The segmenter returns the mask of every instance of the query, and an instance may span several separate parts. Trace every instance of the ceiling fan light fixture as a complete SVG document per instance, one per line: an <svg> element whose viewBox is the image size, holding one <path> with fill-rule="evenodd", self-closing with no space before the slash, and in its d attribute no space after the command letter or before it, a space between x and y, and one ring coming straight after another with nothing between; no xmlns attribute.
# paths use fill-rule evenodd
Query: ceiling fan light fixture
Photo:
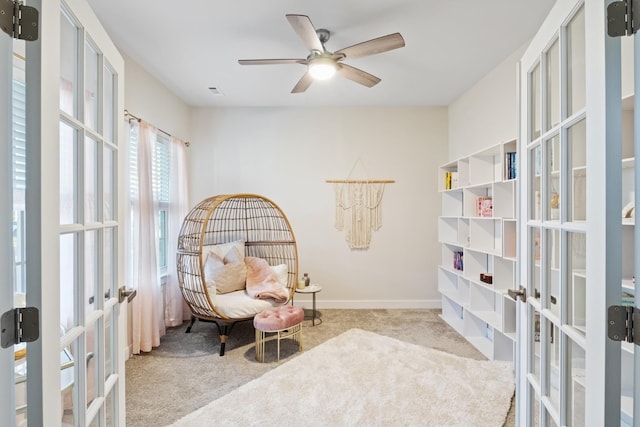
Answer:
<svg viewBox="0 0 640 427"><path fill-rule="evenodd" d="M308 71L311 76L316 80L325 80L329 79L335 75L336 71L336 65L335 61L331 58L323 57L318 57L311 60L308 66Z"/></svg>

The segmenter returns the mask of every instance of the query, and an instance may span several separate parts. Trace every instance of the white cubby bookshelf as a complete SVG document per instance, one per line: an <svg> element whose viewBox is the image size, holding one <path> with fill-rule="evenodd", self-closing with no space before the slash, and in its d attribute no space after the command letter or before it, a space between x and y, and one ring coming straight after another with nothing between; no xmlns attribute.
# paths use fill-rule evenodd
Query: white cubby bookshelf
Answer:
<svg viewBox="0 0 640 427"><path fill-rule="evenodd" d="M440 166L438 171L442 208L442 213L438 220L438 234L442 249L442 257L438 273L438 288L442 296L442 318L489 359L514 362L516 333L516 302L507 295L507 290L515 288L516 260L516 178L508 179L508 153L516 153L517 142L513 139ZM491 198L491 215L479 216L478 203L479 198ZM463 253L462 270L454 268L455 253ZM480 274L492 274L492 284L481 281ZM455 173L455 178L452 182L447 176Z"/></svg>

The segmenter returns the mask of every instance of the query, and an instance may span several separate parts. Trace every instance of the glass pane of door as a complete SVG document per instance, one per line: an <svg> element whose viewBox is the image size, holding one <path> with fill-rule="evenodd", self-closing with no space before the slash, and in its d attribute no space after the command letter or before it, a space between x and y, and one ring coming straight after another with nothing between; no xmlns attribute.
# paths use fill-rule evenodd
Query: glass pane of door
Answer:
<svg viewBox="0 0 640 427"><path fill-rule="evenodd" d="M569 181L567 203L567 221L587 221L586 208L586 138L586 120L583 119L568 128L567 133L567 153L569 157L569 162L570 172L567 177Z"/></svg>

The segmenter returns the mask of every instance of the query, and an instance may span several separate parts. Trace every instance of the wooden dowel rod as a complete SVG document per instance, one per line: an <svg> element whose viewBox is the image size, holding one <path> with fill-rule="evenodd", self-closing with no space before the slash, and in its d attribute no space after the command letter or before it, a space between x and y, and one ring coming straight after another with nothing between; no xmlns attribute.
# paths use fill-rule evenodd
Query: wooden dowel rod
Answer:
<svg viewBox="0 0 640 427"><path fill-rule="evenodd" d="M395 180L326 180L327 183L395 183Z"/></svg>

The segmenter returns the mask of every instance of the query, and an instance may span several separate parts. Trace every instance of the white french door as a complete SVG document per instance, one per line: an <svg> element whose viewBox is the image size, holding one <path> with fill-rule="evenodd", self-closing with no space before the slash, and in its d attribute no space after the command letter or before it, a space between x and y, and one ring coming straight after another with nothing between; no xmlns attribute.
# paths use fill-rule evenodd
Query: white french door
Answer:
<svg viewBox="0 0 640 427"><path fill-rule="evenodd" d="M520 178L520 281L526 289L526 300L520 307L518 386L518 426L619 426L633 423L633 366L621 382L621 365L627 357L619 342L607 339L607 307L621 304L622 283L632 283L633 267L622 247L631 230L624 226L621 213L623 186L623 162L621 90L621 41L607 35L607 6L613 2L602 0L558 0L520 61Z"/></svg>
<svg viewBox="0 0 640 427"><path fill-rule="evenodd" d="M13 257L12 230L13 226L12 215L13 196L11 170L12 161L10 148L12 139L11 134L12 127L10 118L11 106L11 87L13 71L13 40L6 34L0 32L0 100L0 133L0 271L5 272L4 279L0 284L0 315L13 309L13 274ZM14 358L14 349L12 345L6 343L3 336L3 344L0 350L0 423L4 425L13 425L15 421Z"/></svg>
<svg viewBox="0 0 640 427"><path fill-rule="evenodd" d="M1 208L9 207L9 215L1 215L0 241L5 242L0 252L3 271L15 271L24 266L26 287L21 290L18 277L0 284L2 313L12 308L15 295L26 294L26 304L40 311L40 338L26 345L26 358L14 361L24 344L0 350L2 369L0 376L0 425L119 426L125 423L124 400L124 371L126 328L125 310L120 308L118 289L124 284L123 259L124 237L123 233L124 203L120 203L124 182L121 167L126 164L127 144L124 136L123 105L124 62L85 0L47 0L26 2L40 11L39 40L25 44L24 66L26 150L25 160L24 239L15 238L15 183L3 174L0 179ZM3 85L12 83L2 69L0 91L5 96L0 113L16 108ZM11 174L15 147L0 158ZM24 245L25 258L16 257L16 240ZM2 41L0 54L11 53ZM1 129L19 126L14 119ZM0 142L11 145L11 135ZM11 237L5 238L10 226L14 228Z"/></svg>

